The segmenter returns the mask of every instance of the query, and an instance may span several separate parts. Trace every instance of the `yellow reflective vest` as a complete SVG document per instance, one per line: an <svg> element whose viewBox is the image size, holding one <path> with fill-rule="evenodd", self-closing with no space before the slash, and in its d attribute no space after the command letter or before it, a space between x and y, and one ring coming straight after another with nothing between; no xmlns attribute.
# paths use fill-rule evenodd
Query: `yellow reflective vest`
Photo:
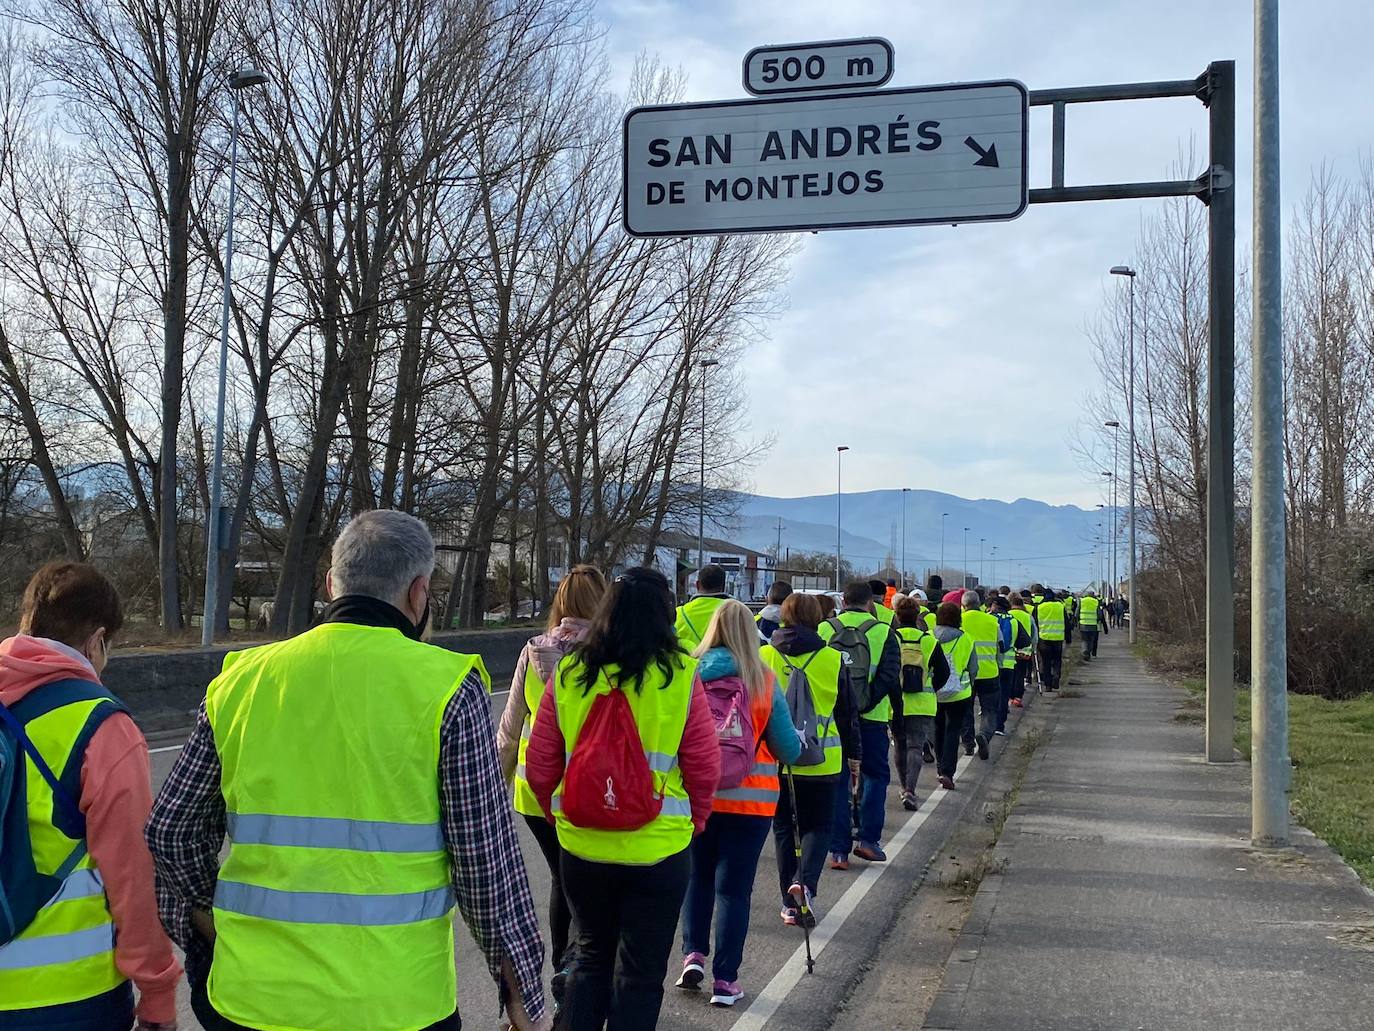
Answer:
<svg viewBox="0 0 1374 1031"><path fill-rule="evenodd" d="M1085 630L1094 631L1099 630L1099 600L1094 596L1085 596L1080 602L1081 623Z"/></svg>
<svg viewBox="0 0 1374 1031"><path fill-rule="evenodd" d="M1010 615L1024 630L1029 643L1016 651L1016 658L1021 659L1028 659L1032 657L1035 632L1034 627L1034 621L1031 613L1023 609L1012 608Z"/></svg>
<svg viewBox="0 0 1374 1031"><path fill-rule="evenodd" d="M818 765L793 767L791 771L797 777L834 775L840 773L843 765L842 739L835 723L835 711L842 669L842 658L838 651L825 647L815 652L793 656L784 656L770 644L761 646L760 655L766 666L774 672L785 694L789 683L789 675L792 668L804 668L812 694L825 756L824 762Z"/></svg>
<svg viewBox="0 0 1374 1031"><path fill-rule="evenodd" d="M1036 616L1039 627L1039 633L1041 640L1052 642L1063 642L1065 638L1065 612L1063 603L1056 601L1046 601L1040 603L1036 609Z"/></svg>
<svg viewBox="0 0 1374 1031"><path fill-rule="evenodd" d="M904 691L902 695L903 716L934 716L936 712L936 699L930 671L930 661L937 643L933 635L920 627L899 627L894 631L902 642L919 644L923 660L922 690L915 692Z"/></svg>
<svg viewBox="0 0 1374 1031"><path fill-rule="evenodd" d="M676 758L686 725L698 660L684 656L673 658L674 673L669 679L655 662L648 667L638 688L627 682L622 689L632 711L657 793L662 797L661 813L647 825L631 831L581 827L569 821L562 811L563 781L555 789L551 804L561 848L589 862L641 866L653 865L689 847L693 832L691 805ZM567 757L574 753L578 739L595 700L617 688L619 668L613 664L605 668L595 683L587 686L582 661L576 654L563 658L554 677L555 707Z"/></svg>
<svg viewBox="0 0 1374 1031"><path fill-rule="evenodd" d="M937 704L946 704L970 698L972 694L972 684L967 672L968 660L975 650L972 636L962 631L959 636L951 641L939 642L951 666L952 673L962 684L961 690L951 697L943 700L937 699Z"/></svg>
<svg viewBox="0 0 1374 1031"><path fill-rule="evenodd" d="M998 679L999 675L999 656L1000 626L995 616L977 609L964 611L961 620L962 630L973 638L973 646L978 658L978 680Z"/></svg>
<svg viewBox="0 0 1374 1031"><path fill-rule="evenodd" d="M445 708L474 669L489 683L480 659L407 639L396 629L328 622L290 640L226 656L223 671L207 689L206 706L220 763L230 851L220 872L213 906L217 937L208 990L214 1008L236 1023L268 1029L327 1028L388 1029L426 1027L457 1009L450 862L443 833L439 789L440 725Z"/></svg>
<svg viewBox="0 0 1374 1031"><path fill-rule="evenodd" d="M716 609L729 599L721 597L703 595L692 598L676 610L675 630L680 644L686 651L691 652L701 643Z"/></svg>
<svg viewBox="0 0 1374 1031"><path fill-rule="evenodd" d="M866 632L870 655L870 666L868 677L870 685L875 675L886 643L892 632L891 626L876 615L871 615L867 612L846 610L831 618L848 627L859 627L871 620L876 620L876 624ZM888 723L892 716L892 706L890 698L886 696L866 713L861 713L861 718L874 722ZM828 643L837 631L829 620L820 623L818 632Z"/></svg>
<svg viewBox="0 0 1374 1031"><path fill-rule="evenodd" d="M114 962L115 929L100 876L80 836L71 836L56 825L53 790L30 756L25 755L25 797L30 845L37 872L60 880L60 888L23 931L0 949L0 1013L82 1001L114 989L126 981ZM17 702L13 709L49 770L59 779L72 758L79 772L81 756L73 753L89 739L85 731L124 708L99 684L73 680L48 684ZM69 794L80 797L79 778ZM0 1027L7 1025L0 1015Z"/></svg>

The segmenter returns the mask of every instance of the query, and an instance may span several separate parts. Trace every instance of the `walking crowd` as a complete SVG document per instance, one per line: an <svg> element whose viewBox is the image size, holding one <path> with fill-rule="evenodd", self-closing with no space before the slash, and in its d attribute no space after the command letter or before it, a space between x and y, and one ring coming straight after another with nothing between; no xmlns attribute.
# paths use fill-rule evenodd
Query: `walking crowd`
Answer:
<svg viewBox="0 0 1374 1031"><path fill-rule="evenodd" d="M707 564L681 607L659 571L634 567L609 580L593 566L575 566L559 584L545 629L523 648L498 728L490 721L490 679L481 659L426 644L435 544L423 522L392 510L358 514L335 541L325 585L331 600L306 634L225 656L172 771L154 801L147 745L124 705L99 682L123 616L118 593L92 566L62 561L39 569L23 597L19 633L0 645L0 1029L111 1031L175 1029L180 946L194 1014L206 1030L460 1029L452 915L456 907L484 956L502 1018L517 1029L641 1031L656 1026L675 939L683 964L675 986L726 1008L739 1001L756 870L770 832L775 842L779 919L808 935L817 922L822 873L885 860L883 829L894 761L902 807L916 812L924 783L955 791L960 753L985 760L1033 689L1058 691L1065 648L1079 629L1085 661L1122 614L1117 601L1045 588L946 591L936 575L921 590L873 580L848 583L837 598L774 584L759 615L727 595L725 570ZM553 1007L544 997L545 945L515 831L524 822L549 869L548 938Z"/></svg>

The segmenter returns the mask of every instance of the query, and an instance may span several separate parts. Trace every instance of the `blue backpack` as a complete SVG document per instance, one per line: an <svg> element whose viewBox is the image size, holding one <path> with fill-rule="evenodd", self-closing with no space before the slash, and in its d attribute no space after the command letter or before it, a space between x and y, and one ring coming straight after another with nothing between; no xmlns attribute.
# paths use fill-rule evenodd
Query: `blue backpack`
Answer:
<svg viewBox="0 0 1374 1031"><path fill-rule="evenodd" d="M87 744L107 717L128 709L101 685L79 680L62 680L34 689L12 707L0 706L0 947L11 942L31 924L37 913L57 895L65 879L87 855L86 822L79 805L81 771ZM41 874L35 867L28 823L25 755L50 787L54 798L52 823L65 835L78 841L71 853L52 875ZM55 774L32 743L24 727L31 721L65 705L98 699L108 703L94 706L74 745L65 768Z"/></svg>

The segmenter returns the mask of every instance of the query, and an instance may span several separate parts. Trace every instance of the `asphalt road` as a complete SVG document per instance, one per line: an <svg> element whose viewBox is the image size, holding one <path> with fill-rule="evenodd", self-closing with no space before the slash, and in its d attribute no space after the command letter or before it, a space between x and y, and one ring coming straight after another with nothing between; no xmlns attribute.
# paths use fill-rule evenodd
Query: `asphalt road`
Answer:
<svg viewBox="0 0 1374 1031"><path fill-rule="evenodd" d="M871 865L852 858L849 872L824 871L817 908L820 924L812 933L812 951L816 958L814 974L804 973L801 930L781 924L779 893L772 840L765 845L755 882L749 938L740 979L746 995L733 1009L711 1008L705 994L683 992L672 987L681 967L677 954L671 959L660 1028L670 1031L690 1029L819 1031L830 1026L834 1013L852 989L932 856L939 850L954 825L981 798L978 788L990 766L975 759L962 759L956 792L943 792L936 785L932 766L923 772L918 792L923 801L917 813L903 811L894 787L889 793L884 843L890 862ZM465 1027L484 1031L495 1026L496 995L479 951L465 927L458 934L459 999ZM537 907L545 917L549 876L541 854L521 820L516 823ZM177 734L162 734L152 741L154 787L158 789L175 762ZM179 1016L181 1028L200 1029L191 1012L184 982L180 993ZM494 723L506 703L505 691L492 698ZM1016 741L1014 736L994 742L993 764L1007 743ZM893 1014L892 1027L902 1027L901 1014Z"/></svg>

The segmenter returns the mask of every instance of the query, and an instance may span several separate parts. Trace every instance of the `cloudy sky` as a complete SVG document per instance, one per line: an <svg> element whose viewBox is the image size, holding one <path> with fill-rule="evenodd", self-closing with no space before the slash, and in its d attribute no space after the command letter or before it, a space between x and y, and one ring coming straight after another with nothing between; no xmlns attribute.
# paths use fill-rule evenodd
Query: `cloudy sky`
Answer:
<svg viewBox="0 0 1374 1031"><path fill-rule="evenodd" d="M745 435L772 429L778 442L753 474L757 493L793 496L834 491L834 445L846 443L845 491L911 486L978 498L1031 498L1093 506L1100 490L1070 454L1064 429L1097 378L1083 327L1115 282L1106 270L1130 259L1139 226L1156 202L1119 202L1033 206L1016 222L966 226L859 230L808 235L793 266L787 311L753 347L740 373L753 405ZM963 0L959 3L904 0L599 0L614 81L624 84L637 53L646 52L688 73L687 101L739 98L741 58L757 44L883 35L896 47L894 86L1015 77L1032 89L1194 77L1214 58L1238 61L1238 221L1242 254L1247 245L1250 215L1251 7L1249 0L1138 0L1132 4L1113 0ZM1289 0L1281 22L1284 204L1303 193L1314 165L1324 160L1347 173L1374 144L1374 66L1369 59L1374 7L1363 0ZM1073 184L1167 178L1169 164L1192 139L1204 154L1208 122L1201 103L1184 99L1069 107L1066 182ZM1031 118L1031 186L1049 185L1049 110L1038 108ZM816 412L832 405L836 430L816 433ZM901 416L919 413L915 433ZM846 417L867 405L869 418Z"/></svg>

